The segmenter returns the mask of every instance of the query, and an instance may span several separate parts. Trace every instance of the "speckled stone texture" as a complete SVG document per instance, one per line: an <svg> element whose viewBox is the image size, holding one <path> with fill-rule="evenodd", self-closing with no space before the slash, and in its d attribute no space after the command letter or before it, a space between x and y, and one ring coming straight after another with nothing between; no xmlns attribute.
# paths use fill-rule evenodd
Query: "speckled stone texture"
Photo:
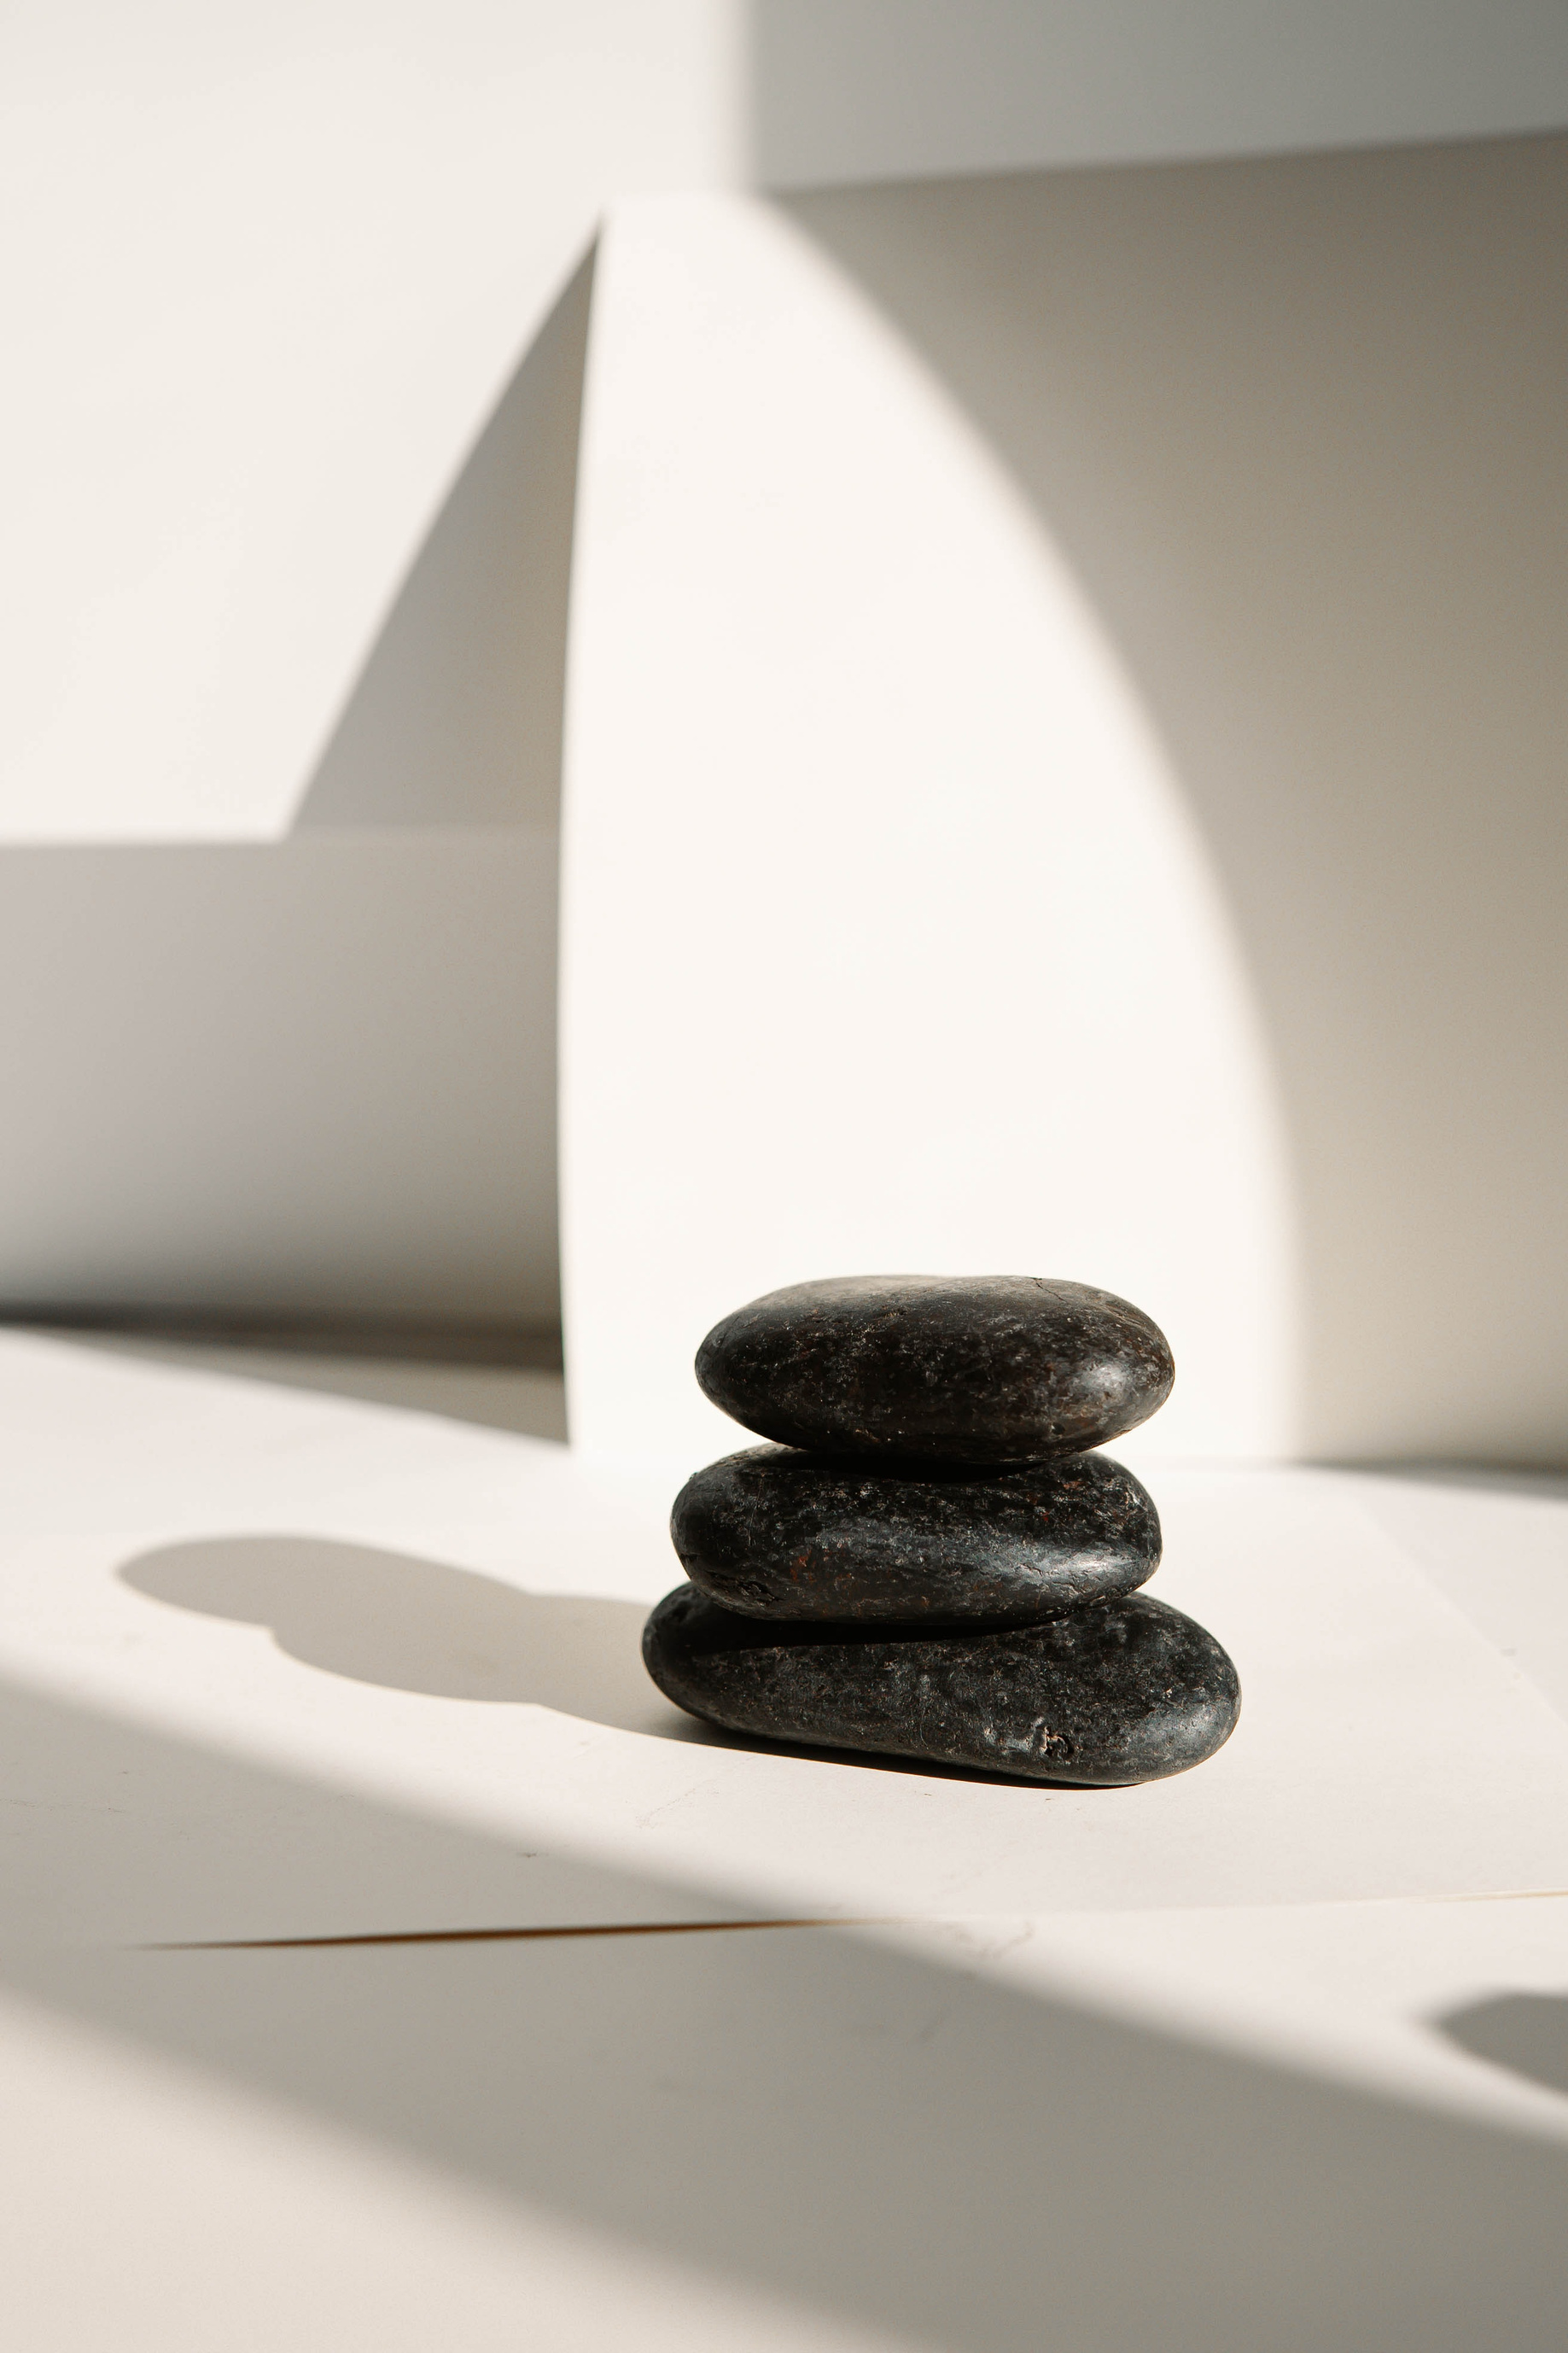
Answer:
<svg viewBox="0 0 1568 2353"><path fill-rule="evenodd" d="M941 1632L921 1626L884 1626L872 1634L834 1624L769 1622L727 1610L684 1584L656 1606L644 1633L644 1656L654 1681L682 1709L736 1732L834 1748L871 1751L1052 1782L1119 1786L1168 1777L1208 1758L1230 1735L1239 1711L1239 1685L1233 1663L1214 1638L1188 1617L1142 1593L1081 1608L1027 1627Z"/></svg>
<svg viewBox="0 0 1568 2353"><path fill-rule="evenodd" d="M768 1294L723 1319L703 1340L695 1368L702 1389L722 1410L765 1439L812 1451L973 1465L1025 1461L1095 1447L1142 1422L1166 1399L1175 1374L1170 1347L1157 1326L1136 1307L1109 1293L1070 1282L1014 1277L871 1276L806 1282Z"/></svg>
<svg viewBox="0 0 1568 2353"><path fill-rule="evenodd" d="M1158 1515L1147 1492L1127 1470L1101 1454L1074 1455L1002 1470L895 1469L884 1459L845 1459L766 1446L731 1455L697 1472L678 1495L670 1519L673 1546L692 1584L710 1598L742 1613L780 1618L848 1620L1033 1620L1084 1602L1131 1592L1155 1570L1162 1552Z"/></svg>

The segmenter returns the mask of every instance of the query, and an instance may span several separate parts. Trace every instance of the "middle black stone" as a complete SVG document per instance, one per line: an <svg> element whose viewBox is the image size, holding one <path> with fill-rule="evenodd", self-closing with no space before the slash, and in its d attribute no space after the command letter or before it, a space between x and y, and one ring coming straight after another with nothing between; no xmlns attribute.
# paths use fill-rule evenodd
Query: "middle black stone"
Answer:
<svg viewBox="0 0 1568 2353"><path fill-rule="evenodd" d="M1099 1453L1070 1455L1005 1470L900 1469L763 1445L722 1459L696 1472L677 1497L670 1518L673 1545L693 1586L730 1609L750 1616L833 1620L1029 1621L1131 1591L1150 1577L1161 1559L1160 1520L1147 1491L1125 1468Z"/></svg>

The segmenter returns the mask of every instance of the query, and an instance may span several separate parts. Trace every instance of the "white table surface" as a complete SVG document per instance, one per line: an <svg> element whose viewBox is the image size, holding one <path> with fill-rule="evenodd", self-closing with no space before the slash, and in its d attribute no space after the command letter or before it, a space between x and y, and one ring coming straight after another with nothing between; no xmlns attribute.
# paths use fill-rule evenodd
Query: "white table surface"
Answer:
<svg viewBox="0 0 1568 2353"><path fill-rule="evenodd" d="M406 1367L350 1398L260 1358L175 1362L18 1333L0 1336L0 1740L5 1791L0 2009L6 2341L38 2348L556 2347L1234 2348L1562 2347L1568 2154L1568 1483L1542 1479L1143 1465L1168 1531L1159 1591L1209 1622L1239 1660L1247 1704L1233 1743L1199 1772L1142 1791L1054 1791L724 1742L678 1716L641 1675L639 1620L677 1573L663 1528L671 1470L587 1468L546 1436L558 1405L544 1376L463 1391Z"/></svg>

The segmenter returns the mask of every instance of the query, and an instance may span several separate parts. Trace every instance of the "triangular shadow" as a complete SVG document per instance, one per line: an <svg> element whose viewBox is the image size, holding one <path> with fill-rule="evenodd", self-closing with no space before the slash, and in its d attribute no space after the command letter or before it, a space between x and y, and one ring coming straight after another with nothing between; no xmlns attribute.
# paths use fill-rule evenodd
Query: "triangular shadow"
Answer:
<svg viewBox="0 0 1568 2353"><path fill-rule="evenodd" d="M398 592L296 813L295 830L512 825L554 828L559 803L566 634L580 414L595 256L591 248L532 343L470 453Z"/></svg>

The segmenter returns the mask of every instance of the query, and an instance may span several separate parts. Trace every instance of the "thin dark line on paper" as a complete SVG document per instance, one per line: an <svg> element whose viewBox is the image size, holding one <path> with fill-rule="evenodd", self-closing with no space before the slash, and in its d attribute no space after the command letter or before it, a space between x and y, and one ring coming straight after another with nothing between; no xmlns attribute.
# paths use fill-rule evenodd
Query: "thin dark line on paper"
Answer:
<svg viewBox="0 0 1568 2353"><path fill-rule="evenodd" d="M858 1927L894 1925L886 1921L862 1919L784 1917L781 1918L450 1929L268 1938L189 1940L161 1942L136 1948L148 1951L245 1951L320 1949L509 1941L533 1941L700 1934L798 1928Z"/></svg>

